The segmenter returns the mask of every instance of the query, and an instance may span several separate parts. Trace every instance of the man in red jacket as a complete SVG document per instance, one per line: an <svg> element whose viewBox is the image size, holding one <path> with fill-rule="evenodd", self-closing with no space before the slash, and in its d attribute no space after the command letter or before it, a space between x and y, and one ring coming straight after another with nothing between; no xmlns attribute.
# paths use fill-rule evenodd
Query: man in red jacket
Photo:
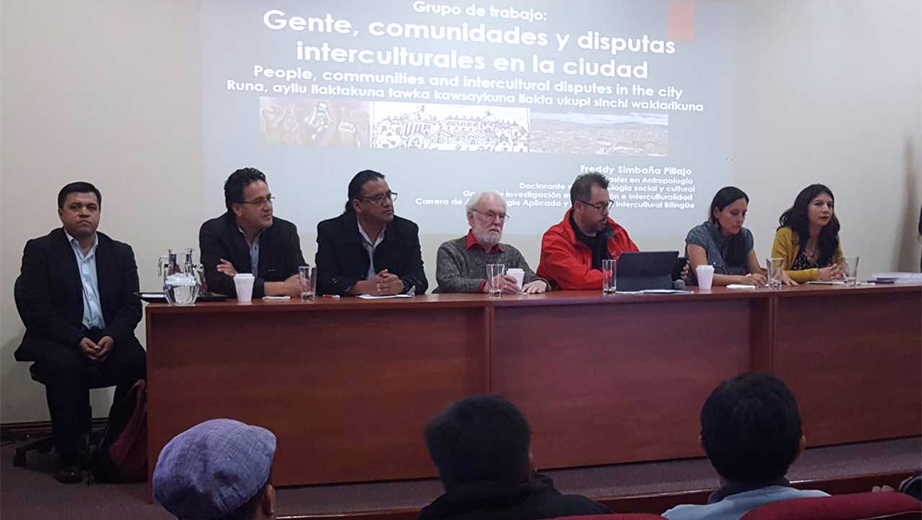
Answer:
<svg viewBox="0 0 922 520"><path fill-rule="evenodd" d="M601 264L603 259L616 259L624 252L639 251L625 229L608 217L612 203L608 191L608 181L601 173L587 173L577 177L570 190L571 206L561 222L551 227L543 236L537 275L550 281L555 288L567 290L593 290L602 288Z"/></svg>

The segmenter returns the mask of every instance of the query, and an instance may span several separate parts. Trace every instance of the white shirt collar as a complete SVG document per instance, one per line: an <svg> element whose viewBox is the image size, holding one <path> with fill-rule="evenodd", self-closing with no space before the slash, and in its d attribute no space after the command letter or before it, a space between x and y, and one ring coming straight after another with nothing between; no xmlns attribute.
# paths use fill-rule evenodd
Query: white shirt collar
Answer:
<svg viewBox="0 0 922 520"><path fill-rule="evenodd" d="M79 241L71 235L65 230L65 234L68 240L68 243L73 246L76 242L77 247L79 247ZM91 246L91 251L97 247L99 242L98 237L98 233L94 233L94 242L92 248Z"/></svg>

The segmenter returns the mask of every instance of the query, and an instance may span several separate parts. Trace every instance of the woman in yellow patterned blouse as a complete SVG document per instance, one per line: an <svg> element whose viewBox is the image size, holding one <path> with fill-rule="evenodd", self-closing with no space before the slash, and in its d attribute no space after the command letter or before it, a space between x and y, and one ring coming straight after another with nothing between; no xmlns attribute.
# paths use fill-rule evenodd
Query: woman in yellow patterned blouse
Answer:
<svg viewBox="0 0 922 520"><path fill-rule="evenodd" d="M772 258L784 258L786 272L790 278L799 283L816 280L828 281L843 278L844 272L840 264L843 256L839 237L840 224L834 212L834 196L829 188L821 184L813 184L802 190L795 200L794 205L781 215L772 250Z"/></svg>

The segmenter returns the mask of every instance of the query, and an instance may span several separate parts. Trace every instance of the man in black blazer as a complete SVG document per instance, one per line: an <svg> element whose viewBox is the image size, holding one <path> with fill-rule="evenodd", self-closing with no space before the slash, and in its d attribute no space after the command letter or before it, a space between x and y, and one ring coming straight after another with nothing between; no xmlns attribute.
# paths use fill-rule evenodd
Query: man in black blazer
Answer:
<svg viewBox="0 0 922 520"><path fill-rule="evenodd" d="M116 400L124 395L136 381L146 376L146 354L133 333L142 315L137 267L131 246L97 232L101 209L101 194L91 183L75 182L64 187L58 195L58 212L63 226L42 237L29 240L25 246L20 276L15 283L15 301L27 332L15 353L16 361L34 361L45 382L55 447L60 457L61 466L56 476L60 482L78 482L82 479L77 464L79 440L86 427L89 393L86 378L91 369L97 370L102 380L117 385Z"/></svg>
<svg viewBox="0 0 922 520"><path fill-rule="evenodd" d="M224 185L226 212L221 216L207 221L201 226L199 241L207 286L209 291L230 296L237 296L233 277L238 273L252 273L255 278L253 297L260 298L266 295L281 296L300 296L301 290L298 275L298 267L305 264L300 246L298 231L294 223L273 216L273 197L270 192L264 174L255 168L242 168L231 174Z"/></svg>
<svg viewBox="0 0 922 520"><path fill-rule="evenodd" d="M318 226L318 250L316 256L318 271L317 289L322 294L356 295L360 294L381 295L392 295L411 292L422 294L426 292L428 284L423 268L417 224L394 215L394 203L397 193L391 192L383 174L370 170L364 170L355 175L349 185L347 202L344 213L338 217L321 222Z"/></svg>

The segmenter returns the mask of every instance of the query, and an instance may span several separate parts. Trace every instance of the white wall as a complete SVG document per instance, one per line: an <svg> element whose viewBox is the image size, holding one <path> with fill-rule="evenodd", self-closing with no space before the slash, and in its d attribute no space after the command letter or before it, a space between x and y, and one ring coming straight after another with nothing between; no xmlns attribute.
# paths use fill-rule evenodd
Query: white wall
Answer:
<svg viewBox="0 0 922 520"><path fill-rule="evenodd" d="M28 365L13 362L13 353L24 331L12 300L12 285L19 271L23 242L57 227L55 196L63 184L80 178L95 182L104 194L101 230L133 245L139 262L142 287L155 287L155 259L169 247L197 245L197 230L204 216L195 204L203 198L202 177L198 12L196 1L164 0L155 2L64 0L33 2L2 0L0 15L0 296L0 424L48 419L43 388L28 379ZM922 193L922 4L918 0L754 0L738 2L737 184L752 196L749 221L760 257L768 254L778 215L807 183L824 182L835 190L845 252L861 255L862 272L918 269L920 247L916 231ZM539 245L536 239L507 235L536 268ZM677 248L687 230L678 230L660 243L634 236L641 248ZM424 258L433 279L435 250L445 236L423 237ZM314 222L300 223L305 258L314 257ZM96 415L106 414L109 396L103 393L94 397ZM144 343L143 322L137 333Z"/></svg>

